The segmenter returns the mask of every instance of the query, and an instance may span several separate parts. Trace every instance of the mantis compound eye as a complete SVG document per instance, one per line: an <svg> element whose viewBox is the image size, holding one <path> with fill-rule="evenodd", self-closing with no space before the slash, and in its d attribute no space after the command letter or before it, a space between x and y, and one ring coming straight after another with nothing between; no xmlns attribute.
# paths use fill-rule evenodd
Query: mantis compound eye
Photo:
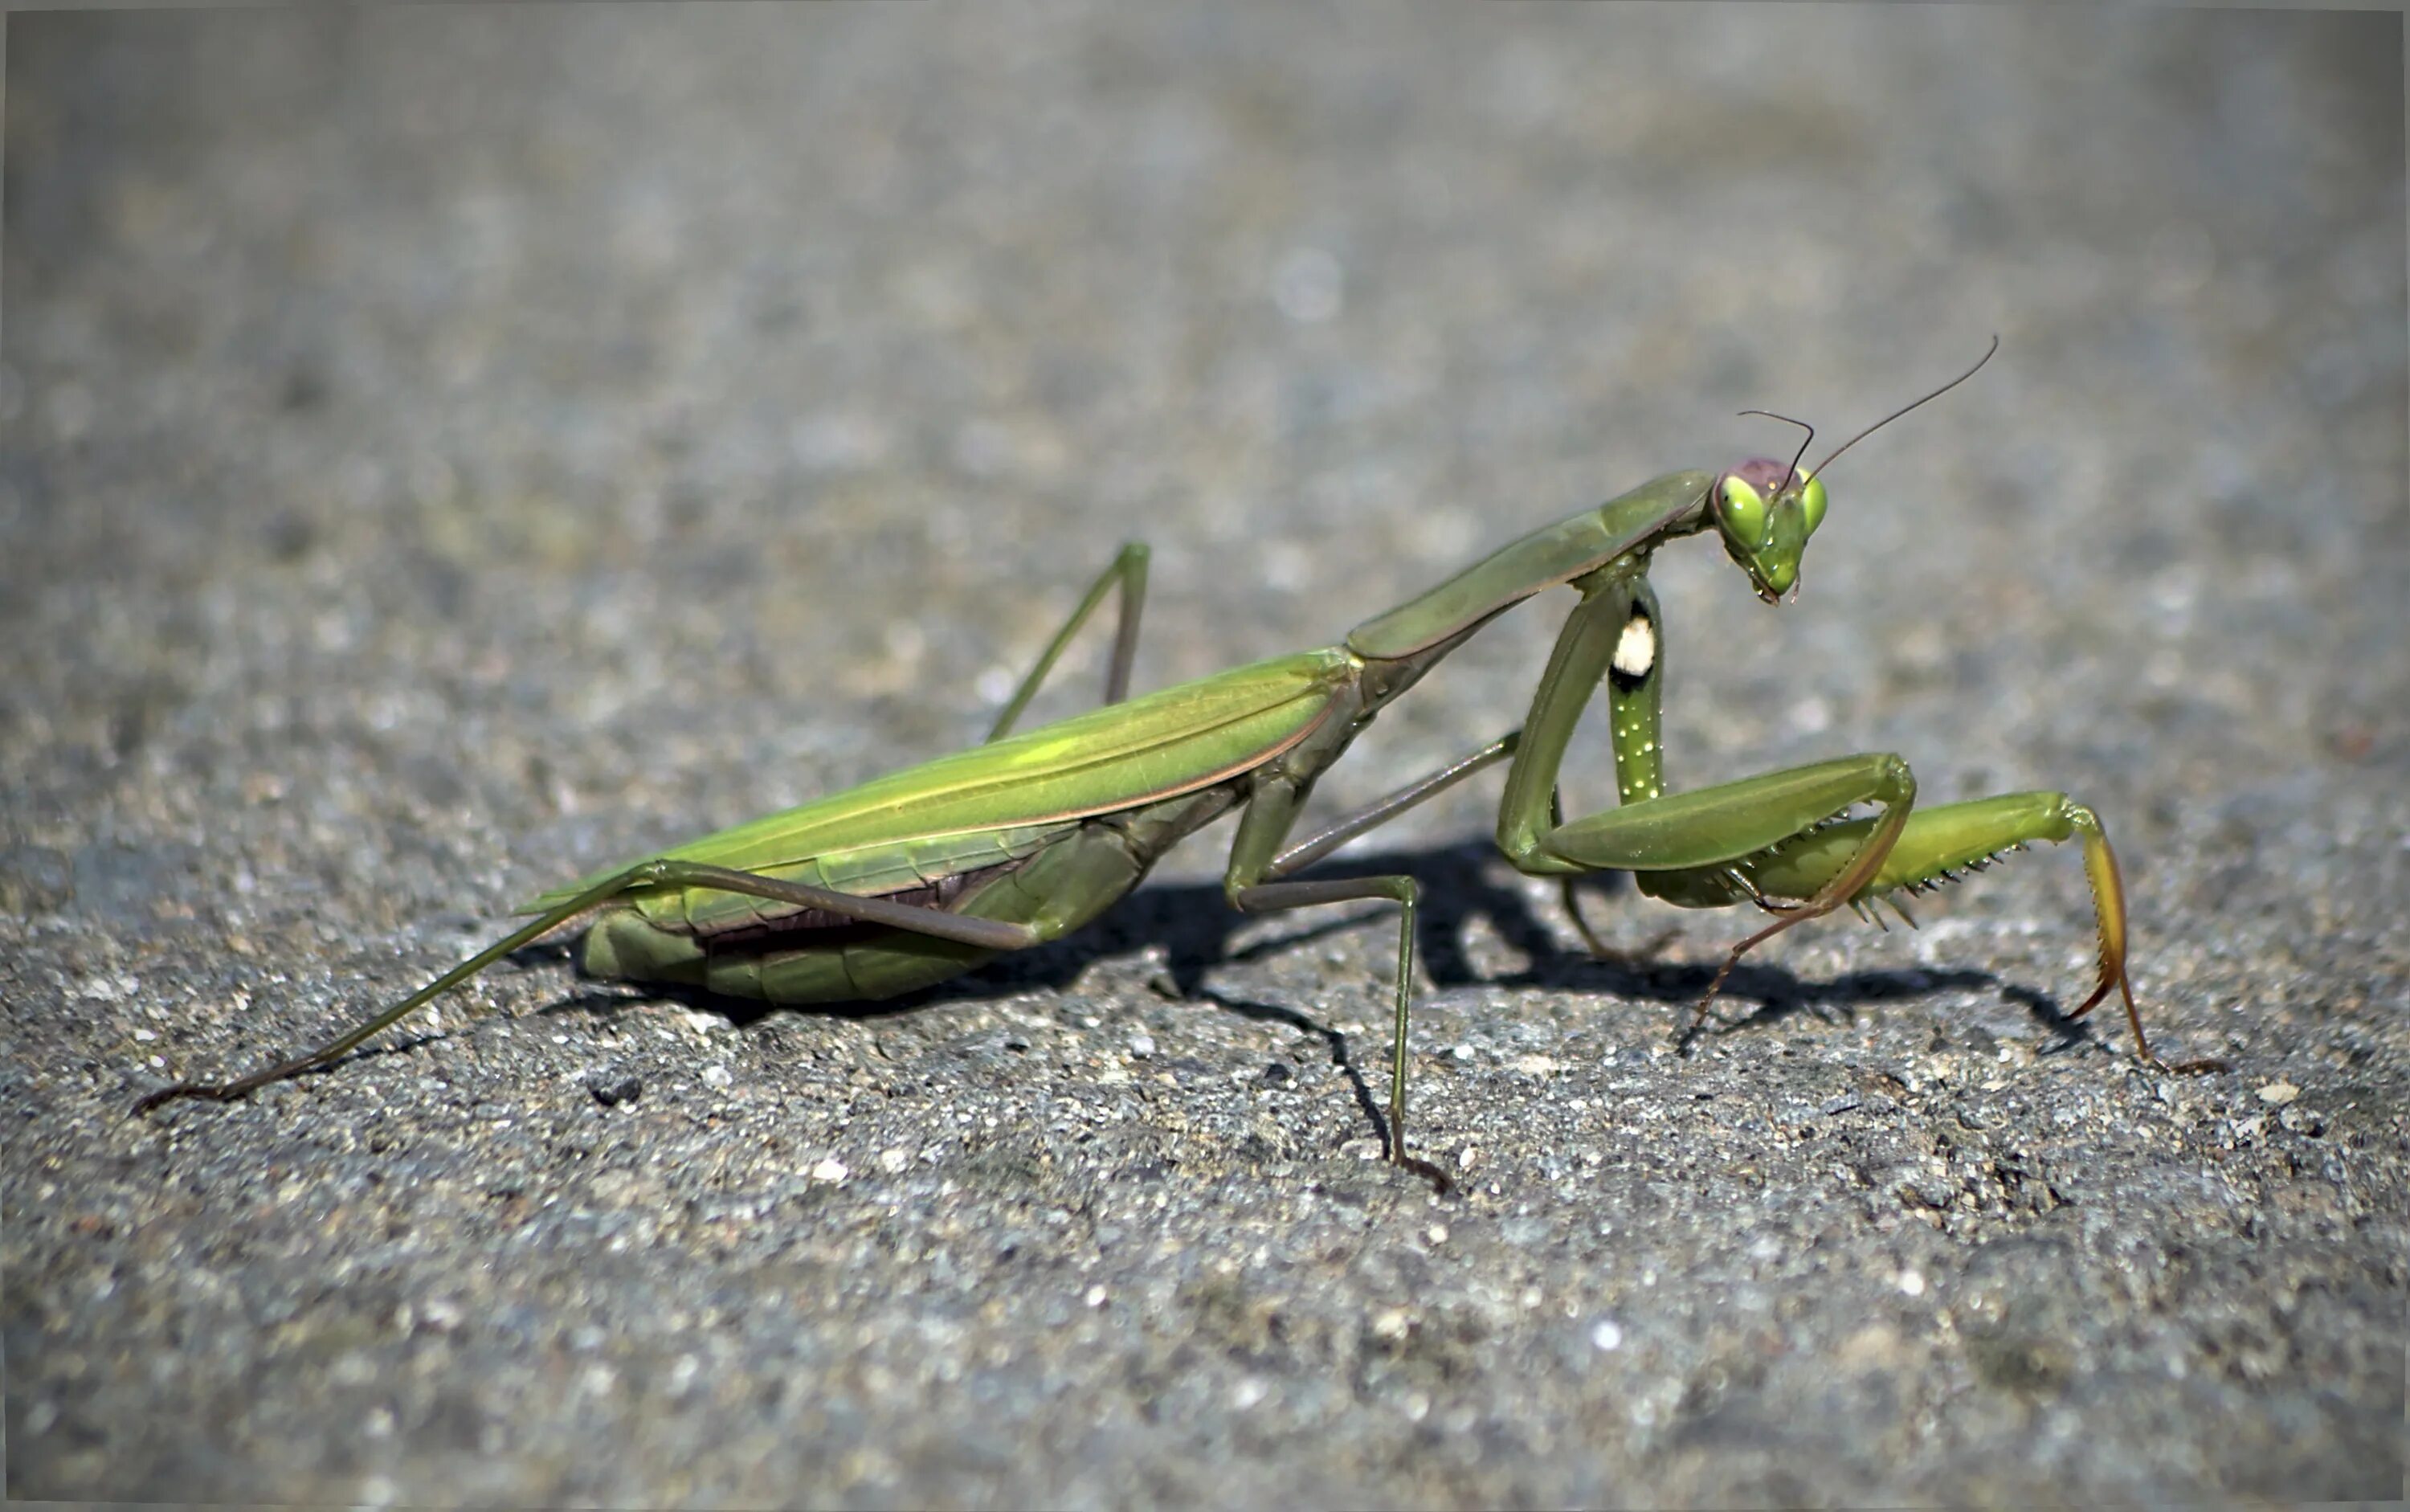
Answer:
<svg viewBox="0 0 2410 1512"><path fill-rule="evenodd" d="M1827 504L1826 489L1821 479L1803 474L1804 485L1800 490L1799 497L1807 534L1812 535L1824 516Z"/></svg>
<svg viewBox="0 0 2410 1512"><path fill-rule="evenodd" d="M1764 495L1740 471L1726 474L1720 482L1718 503L1719 522L1728 544L1739 551L1753 553L1766 543L1767 502Z"/></svg>

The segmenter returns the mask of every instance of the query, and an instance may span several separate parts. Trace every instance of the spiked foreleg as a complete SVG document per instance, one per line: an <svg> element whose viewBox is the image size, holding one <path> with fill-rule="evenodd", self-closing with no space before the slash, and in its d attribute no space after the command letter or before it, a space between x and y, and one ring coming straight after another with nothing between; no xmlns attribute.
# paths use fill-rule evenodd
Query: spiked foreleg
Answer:
<svg viewBox="0 0 2410 1512"><path fill-rule="evenodd" d="M2152 1052L2141 1023L2128 972L2126 906L2119 865L2097 814L2058 792L2026 792L1917 809L1870 880L1847 900L1862 906L1938 888L2031 843L2081 837L2094 903L2099 963L2096 986L2071 1016L2084 1016L2114 989L2122 996L2140 1058L2171 1071L2191 1072L2224 1069L2224 1063L2210 1059L2167 1064ZM1862 854L1878 818L1828 824L1743 862L1734 869L1767 897L1808 898L1826 889L1852 858Z"/></svg>
<svg viewBox="0 0 2410 1512"><path fill-rule="evenodd" d="M1740 957L1775 936L1853 901L1881 868L1912 816L1916 782L1905 761L1891 753L1867 753L1677 794L1644 799L1559 826L1540 838L1542 856L1587 869L1631 869L1643 892L1684 907L1717 907L1754 899L1778 917L1732 947L1697 1004L1693 1023L1701 1021ZM1774 908L1768 891L1749 878L1749 865L1789 845L1791 836L1823 833L1815 827L1860 802L1880 806L1880 815L1853 833L1851 850L1836 858L1821 884L1792 895L1802 899L1795 908Z"/></svg>
<svg viewBox="0 0 2410 1512"><path fill-rule="evenodd" d="M1662 662L1659 603L1644 579L1635 568L1603 572L1575 583L1584 598L1566 621L1536 693L1502 800L1497 836L1500 847L1518 868L1532 875L1565 877L1611 868L1633 871L1642 891L1683 907L1719 907L1765 896L1740 873L1740 864L1775 850L1860 804L1876 804L1881 812L1819 886L1805 891L1802 903L1733 947L1697 1004L1696 1024L1743 954L1774 936L1846 904L1876 875L1912 810L1916 783L1906 762L1895 754L1867 752L1675 795L1665 793L1660 711ZM1559 766L1585 705L1603 679L1607 685L1620 807L1564 823L1557 788Z"/></svg>

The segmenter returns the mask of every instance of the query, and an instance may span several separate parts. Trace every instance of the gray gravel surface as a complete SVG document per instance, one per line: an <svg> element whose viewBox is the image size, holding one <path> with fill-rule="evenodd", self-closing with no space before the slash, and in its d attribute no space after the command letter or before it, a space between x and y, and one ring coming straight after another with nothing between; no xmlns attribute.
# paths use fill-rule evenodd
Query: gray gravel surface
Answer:
<svg viewBox="0 0 2410 1512"><path fill-rule="evenodd" d="M968 9L410 9L9 16L0 453L0 832L7 1493L24 1497L651 1505L1245 1503L1702 1505L2396 1497L2403 1490L2410 696L2402 22L2374 14L1725 7L1537 10L1012 7ZM239 1103L127 1116L139 1093L319 1039L494 936L514 901L594 866L965 745L1118 539L1156 548L1141 687L1328 641L1497 543L1659 472L1788 446L1758 405L1850 429L1963 367L1997 330L2003 350L1979 380L1850 454L1794 605L1767 609L1705 541L1663 558L1675 778L1689 786L1855 749L1901 751L1932 798L2060 786L2099 808L2124 850L2148 1023L2168 1053L2228 1056L2230 1073L2178 1079L2137 1064L2121 1022L2065 1019L2086 985L2091 929L2076 856L2036 852L1934 901L1918 934L1827 921L1753 956L1687 1054L1674 1034L1740 916L1677 913L1602 882L1585 903L1638 966L1590 961L1552 894L1493 859L1484 778L1334 862L1424 878L1414 1137L1459 1184L1449 1197L1376 1159L1391 927L1378 906L1240 922L1221 906L1212 835L1092 932L900 1006L767 1013L581 981L563 950L533 950L350 1062ZM1316 800L1336 812L1515 723L1562 609L1558 594L1503 622L1383 720ZM1612 799L1602 731L1567 774L1575 809ZM1086 647L1039 712L1082 708L1101 653Z"/></svg>

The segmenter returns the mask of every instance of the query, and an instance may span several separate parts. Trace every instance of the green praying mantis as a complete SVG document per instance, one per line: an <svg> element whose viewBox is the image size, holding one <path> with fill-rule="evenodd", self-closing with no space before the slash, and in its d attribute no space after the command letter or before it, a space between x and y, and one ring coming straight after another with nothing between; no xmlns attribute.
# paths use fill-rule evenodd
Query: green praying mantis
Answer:
<svg viewBox="0 0 2410 1512"><path fill-rule="evenodd" d="M2118 991L2141 1060L2172 1071L2218 1069L2208 1061L2168 1066L2149 1050L2127 968L2127 915L2117 861L2095 812L2058 792L2028 792L1921 808L1909 764L1892 752L1851 755L1687 792L1667 792L1661 728L1662 616L1647 576L1655 551L1710 531L1767 603L1795 589L1803 549L1828 510L1823 469L1860 439L1973 376L1998 344L1970 370L1857 433L1812 469L1758 458L1723 472L1677 471L1507 545L1430 590L1357 625L1337 645L1259 662L1135 698L1125 698L1146 585L1147 548L1125 545L1049 643L980 745L673 848L532 898L530 923L326 1044L229 1083L179 1083L141 1098L138 1111L186 1097L226 1100L332 1061L506 955L591 912L581 962L587 973L797 1006L883 998L917 990L1082 927L1132 891L1172 845L1234 809L1241 811L1223 883L1230 906L1254 914L1380 898L1400 909L1385 1150L1393 1163L1430 1170L1406 1152L1405 1124L1417 885L1411 875L1294 879L1343 844L1500 761L1509 761L1496 841L1520 871L1563 880L1608 868L1634 873L1642 893L1683 908L1757 904L1773 921L1733 945L1696 1006L1694 1029L1743 954L1798 923L1938 885L2029 842L2080 839L2094 902L2099 967L2078 1018ZM1578 593L1521 726L1294 845L1284 846L1314 784L1375 717L1483 627L1518 603L1561 584ZM1117 593L1119 617L1102 707L1015 736L1011 730L1074 636ZM1619 806L1566 822L1556 783L1577 721L1601 684L1606 691Z"/></svg>

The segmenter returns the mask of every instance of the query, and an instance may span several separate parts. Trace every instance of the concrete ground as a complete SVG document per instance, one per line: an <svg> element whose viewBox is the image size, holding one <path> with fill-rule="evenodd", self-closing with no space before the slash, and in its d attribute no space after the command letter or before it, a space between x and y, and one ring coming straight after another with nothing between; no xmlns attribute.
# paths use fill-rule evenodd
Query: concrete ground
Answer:
<svg viewBox="0 0 2410 1512"><path fill-rule="evenodd" d="M556 7L8 16L0 463L0 915L7 1490L15 1499L528 1505L1845 1504L2381 1499L2403 1494L2410 705L2402 22L2388 15L1966 7L1227 8L1035 6L955 10ZM1215 831L1096 929L905 1004L771 1014L579 981L562 949L531 951L357 1057L240 1103L127 1114L142 1092L320 1039L498 935L515 901L609 862L965 745L1118 539L1155 546L1142 688L1328 641L1515 534L1662 472L1791 446L1764 406L1843 435L1969 363L1999 333L1983 374L1839 460L1797 603L1767 609L1705 540L1662 557L1674 778L1688 787L1857 749L1904 753L1930 799L2063 786L2106 817L2132 888L2136 980L2156 1045L2233 1069L2162 1075L2107 1012L2078 1023L2093 933L2077 857L2044 849L1930 901L1917 933L1828 920L1751 956L1697 1040L1676 1033L1742 916L1675 912L1604 879L1583 901L1633 965L1590 961L1550 890L1493 858L1486 777L1334 862L1424 879L1410 1131L1453 1195L1377 1161L1394 915L1372 904L1241 922L1221 905ZM1510 616L1389 714L1323 785L1333 813L1516 724L1568 598ZM1566 775L1575 811L1612 801L1601 729ZM1040 712L1084 707L1101 652L1084 647Z"/></svg>

